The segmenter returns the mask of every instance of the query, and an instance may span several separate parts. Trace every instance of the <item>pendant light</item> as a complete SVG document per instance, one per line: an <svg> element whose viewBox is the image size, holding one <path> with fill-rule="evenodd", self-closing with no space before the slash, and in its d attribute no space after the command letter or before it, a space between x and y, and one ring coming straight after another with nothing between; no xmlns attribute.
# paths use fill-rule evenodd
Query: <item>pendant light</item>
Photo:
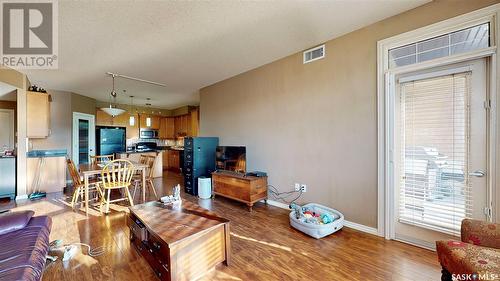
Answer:
<svg viewBox="0 0 500 281"><path fill-rule="evenodd" d="M146 125L147 127L151 127L152 126L151 122L152 123L151 117L148 116L146 119ZM148 98L147 99L148 103L146 103L146 107L150 108L151 105L150 100L152 99Z"/></svg>
<svg viewBox="0 0 500 281"><path fill-rule="evenodd" d="M133 112L133 100L134 96L130 96L131 99L130 110L129 125L131 126L135 126L135 116Z"/></svg>
<svg viewBox="0 0 500 281"><path fill-rule="evenodd" d="M118 108L115 107L117 106L113 106L113 104L114 103L116 103L116 98L117 94L115 90L115 87L114 80L116 76L115 74L112 74L112 82L113 86L112 91L111 90L109 101L110 99L109 107L100 108L109 115L113 117L123 114L125 111L125 110ZM113 101L113 103L112 104L112 99Z"/></svg>

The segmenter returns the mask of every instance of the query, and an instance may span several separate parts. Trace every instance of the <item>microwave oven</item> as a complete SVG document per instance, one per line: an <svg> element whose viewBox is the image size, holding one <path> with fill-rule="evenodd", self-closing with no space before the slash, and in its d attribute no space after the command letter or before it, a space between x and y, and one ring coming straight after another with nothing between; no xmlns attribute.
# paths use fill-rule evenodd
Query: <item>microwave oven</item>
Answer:
<svg viewBox="0 0 500 281"><path fill-rule="evenodd" d="M140 132L140 138L143 139L157 139L159 137L159 133L158 130L152 129L141 129Z"/></svg>

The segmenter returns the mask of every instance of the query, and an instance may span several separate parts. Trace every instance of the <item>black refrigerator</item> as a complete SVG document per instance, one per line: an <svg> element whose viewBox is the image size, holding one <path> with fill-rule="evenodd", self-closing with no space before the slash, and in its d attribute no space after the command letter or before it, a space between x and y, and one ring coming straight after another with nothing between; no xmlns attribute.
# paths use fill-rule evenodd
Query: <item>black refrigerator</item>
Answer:
<svg viewBox="0 0 500 281"><path fill-rule="evenodd" d="M210 177L211 173L215 171L215 162L216 151L219 141L218 137L188 137L184 139L184 159L183 168L185 188L185 192L194 195L198 195L198 178L202 176Z"/></svg>
<svg viewBox="0 0 500 281"><path fill-rule="evenodd" d="M126 151L126 129L122 127L96 127L96 151L97 155L108 155L116 153L120 153Z"/></svg>

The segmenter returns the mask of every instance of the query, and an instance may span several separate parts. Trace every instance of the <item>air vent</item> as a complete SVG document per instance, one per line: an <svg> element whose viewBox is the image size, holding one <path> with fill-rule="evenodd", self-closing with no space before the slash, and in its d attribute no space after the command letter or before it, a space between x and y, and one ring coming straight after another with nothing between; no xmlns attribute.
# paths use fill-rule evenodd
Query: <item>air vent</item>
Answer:
<svg viewBox="0 0 500 281"><path fill-rule="evenodd" d="M303 62L304 64L317 60L321 59L325 57L325 45L320 45L322 46L315 47L311 49L307 50L303 52Z"/></svg>

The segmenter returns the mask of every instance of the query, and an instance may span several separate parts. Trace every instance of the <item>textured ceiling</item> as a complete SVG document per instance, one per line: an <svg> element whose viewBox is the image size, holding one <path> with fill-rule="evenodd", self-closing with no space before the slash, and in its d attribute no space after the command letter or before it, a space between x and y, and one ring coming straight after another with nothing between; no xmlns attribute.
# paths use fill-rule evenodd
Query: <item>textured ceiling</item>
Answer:
<svg viewBox="0 0 500 281"><path fill-rule="evenodd" d="M135 104L144 104L149 96L154 107L168 108L197 103L199 99L198 90L203 87L308 48L375 22L423 4L429 0L348 0L342 1L101 1L59 1L59 70L34 70L26 72L32 82L47 89L71 91L107 102L112 80L104 73L109 71L163 83L168 87L154 86L121 79L117 79L116 83L119 95L118 102L129 103L128 95L136 95ZM127 89L127 98L123 94L122 89Z"/></svg>

